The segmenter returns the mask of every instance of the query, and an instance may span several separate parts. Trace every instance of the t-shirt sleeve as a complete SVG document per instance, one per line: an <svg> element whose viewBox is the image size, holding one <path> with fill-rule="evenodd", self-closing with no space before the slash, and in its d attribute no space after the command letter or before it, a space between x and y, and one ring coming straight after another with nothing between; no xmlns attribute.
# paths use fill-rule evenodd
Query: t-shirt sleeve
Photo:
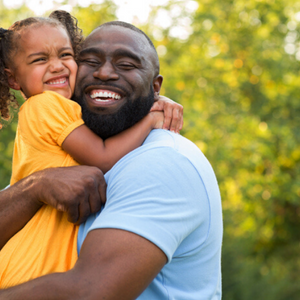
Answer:
<svg viewBox="0 0 300 300"><path fill-rule="evenodd" d="M107 201L104 209L92 224L89 230L104 228L112 228L121 229L135 233L151 241L162 250L170 261L174 253L183 240L197 227L204 223L209 212L205 188L197 171L187 158L168 147L143 151L136 155L137 150L131 153L114 166L107 177L108 188L107 193ZM201 201L206 204L201 206Z"/></svg>
<svg viewBox="0 0 300 300"><path fill-rule="evenodd" d="M29 141L34 145L36 142L39 146L39 148L44 145L48 150L50 145L57 145L61 146L66 137L75 129L85 123L82 119L81 108L77 103L62 96L54 92L47 91L39 95L34 96L28 99L26 105L23 110L20 111L22 117L20 119L21 123L19 127L21 131L23 128L25 132L29 133L33 140Z"/></svg>

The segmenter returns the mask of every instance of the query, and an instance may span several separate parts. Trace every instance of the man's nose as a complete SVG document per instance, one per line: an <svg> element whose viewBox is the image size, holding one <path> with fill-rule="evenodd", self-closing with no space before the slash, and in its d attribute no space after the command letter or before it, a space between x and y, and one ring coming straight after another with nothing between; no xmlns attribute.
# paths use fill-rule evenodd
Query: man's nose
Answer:
<svg viewBox="0 0 300 300"><path fill-rule="evenodd" d="M94 77L104 81L111 80L116 80L120 77L119 76L116 72L114 67L111 62L109 62L107 61L96 70L93 74Z"/></svg>
<svg viewBox="0 0 300 300"><path fill-rule="evenodd" d="M55 59L51 60L49 69L51 73L52 72L58 72L62 71L65 67L61 60L59 59Z"/></svg>

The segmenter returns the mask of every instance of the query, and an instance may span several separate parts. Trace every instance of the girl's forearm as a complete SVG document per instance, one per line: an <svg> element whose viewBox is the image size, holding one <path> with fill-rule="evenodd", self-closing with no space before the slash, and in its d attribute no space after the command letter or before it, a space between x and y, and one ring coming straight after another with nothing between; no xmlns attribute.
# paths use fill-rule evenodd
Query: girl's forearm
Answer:
<svg viewBox="0 0 300 300"><path fill-rule="evenodd" d="M82 125L69 134L62 145L64 150L70 154L73 158L81 164L95 166L101 169L104 173L111 169L114 164L124 156L141 145L152 129L157 127L158 120L161 120L161 126L162 128L163 118L157 118L157 115L154 115L155 113L150 113L135 125L120 133L114 136L109 138L104 141L90 130L86 125ZM161 113L157 113L155 114L163 114Z"/></svg>

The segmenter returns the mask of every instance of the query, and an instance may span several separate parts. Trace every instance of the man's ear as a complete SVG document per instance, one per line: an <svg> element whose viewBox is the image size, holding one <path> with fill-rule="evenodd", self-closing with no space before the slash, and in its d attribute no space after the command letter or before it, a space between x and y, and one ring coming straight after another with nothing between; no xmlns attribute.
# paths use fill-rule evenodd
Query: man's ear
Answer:
<svg viewBox="0 0 300 300"><path fill-rule="evenodd" d="M153 81L154 97L154 101L157 101L159 96L160 91L162 84L163 80L163 76L159 75L155 77Z"/></svg>
<svg viewBox="0 0 300 300"><path fill-rule="evenodd" d="M6 69L4 69L7 76L8 80L9 87L15 90L20 90L21 88L17 81L16 81L15 77L13 73L10 69L4 68Z"/></svg>

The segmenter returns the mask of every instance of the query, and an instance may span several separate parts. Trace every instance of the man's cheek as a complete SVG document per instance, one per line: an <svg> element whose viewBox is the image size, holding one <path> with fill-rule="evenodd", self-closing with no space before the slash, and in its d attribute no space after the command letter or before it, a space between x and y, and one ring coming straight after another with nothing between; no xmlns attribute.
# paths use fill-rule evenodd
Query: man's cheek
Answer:
<svg viewBox="0 0 300 300"><path fill-rule="evenodd" d="M80 65L79 63L77 74L77 81L81 80L89 74L92 74L93 72L94 71L89 70L88 66L82 63Z"/></svg>
<svg viewBox="0 0 300 300"><path fill-rule="evenodd" d="M152 85L152 80L144 80L146 79L139 76L136 76L133 81L134 83L134 89L135 94L144 97L149 95L150 89Z"/></svg>

